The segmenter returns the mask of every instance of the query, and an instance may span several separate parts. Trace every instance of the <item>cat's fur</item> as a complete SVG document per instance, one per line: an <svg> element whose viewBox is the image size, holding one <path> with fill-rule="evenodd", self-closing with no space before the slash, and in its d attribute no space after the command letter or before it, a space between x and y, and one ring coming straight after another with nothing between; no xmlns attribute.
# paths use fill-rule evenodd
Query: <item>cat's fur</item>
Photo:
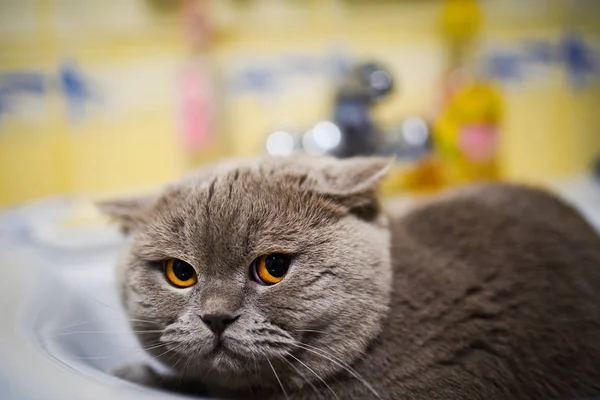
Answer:
<svg viewBox="0 0 600 400"><path fill-rule="evenodd" d="M171 376L159 376L148 367L122 367L115 374L144 384L223 397L274 399L352 398L411 399L555 399L600 395L600 238L571 207L543 191L501 184L476 186L443 195L404 214L381 210L375 191L388 166L388 160L361 158L340 161L327 158L267 158L225 162L199 171L147 197L106 203L101 207L121 222L131 234L131 245L118 270L122 301L130 318L154 322L133 324L136 329L157 331L137 335L145 348L160 343L164 344L148 351L174 370ZM249 279L249 266L254 258L276 251L293 255L292 268L280 283L270 287L260 286ZM198 284L188 289L176 289L166 282L159 262L172 256L186 261L198 269ZM215 337L199 317L207 312L227 312L240 316L223 334L224 351L213 352Z"/></svg>

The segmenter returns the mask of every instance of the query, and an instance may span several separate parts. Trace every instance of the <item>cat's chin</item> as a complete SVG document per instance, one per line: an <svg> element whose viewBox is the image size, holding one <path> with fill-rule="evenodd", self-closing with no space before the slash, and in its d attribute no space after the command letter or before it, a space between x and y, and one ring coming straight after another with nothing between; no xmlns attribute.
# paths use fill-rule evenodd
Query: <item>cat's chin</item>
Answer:
<svg viewBox="0 0 600 400"><path fill-rule="evenodd" d="M207 358L210 366L215 370L222 373L238 373L244 370L244 361L239 356L222 346L216 348L211 352Z"/></svg>
<svg viewBox="0 0 600 400"><path fill-rule="evenodd" d="M248 365L251 356L244 351L240 352L240 348L232 344L231 341L224 340L216 343L214 345L203 357L205 361L212 369L221 373L227 373L238 374L244 372Z"/></svg>
<svg viewBox="0 0 600 400"><path fill-rule="evenodd" d="M222 374L235 375L246 375L251 372L254 372L257 367L257 363L266 362L267 355L249 352L247 347L234 340L229 340L225 339L215 344L211 350L203 356L206 364L214 371ZM272 356L277 358L277 355L273 354Z"/></svg>

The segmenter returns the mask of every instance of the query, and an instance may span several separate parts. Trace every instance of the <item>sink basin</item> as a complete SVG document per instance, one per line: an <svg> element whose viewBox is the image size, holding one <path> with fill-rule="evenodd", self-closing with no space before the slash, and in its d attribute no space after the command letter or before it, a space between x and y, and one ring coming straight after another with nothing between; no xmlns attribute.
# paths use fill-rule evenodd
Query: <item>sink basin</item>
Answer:
<svg viewBox="0 0 600 400"><path fill-rule="evenodd" d="M88 241L78 229L78 245L61 246L55 241L58 236L68 240L68 230L48 236L48 215L59 216L74 205L68 200L52 200L7 213L0 221L0 249L3 277L0 281L0 398L13 400L32 399L176 399L185 397L146 388L115 378L106 372L123 363L139 361L154 362L140 347L128 326L126 317L120 309L114 285L113 270L119 250L124 243L114 228L104 227L102 232L93 232L87 227Z"/></svg>

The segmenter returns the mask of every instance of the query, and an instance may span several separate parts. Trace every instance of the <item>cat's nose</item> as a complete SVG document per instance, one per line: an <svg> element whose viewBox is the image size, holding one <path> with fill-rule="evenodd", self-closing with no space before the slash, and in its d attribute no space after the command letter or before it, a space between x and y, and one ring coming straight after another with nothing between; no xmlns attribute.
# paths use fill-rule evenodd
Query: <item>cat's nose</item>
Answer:
<svg viewBox="0 0 600 400"><path fill-rule="evenodd" d="M239 318L239 316L223 313L217 314L206 314L201 317L202 321L210 328L210 330L218 336L220 336L227 327L232 323Z"/></svg>

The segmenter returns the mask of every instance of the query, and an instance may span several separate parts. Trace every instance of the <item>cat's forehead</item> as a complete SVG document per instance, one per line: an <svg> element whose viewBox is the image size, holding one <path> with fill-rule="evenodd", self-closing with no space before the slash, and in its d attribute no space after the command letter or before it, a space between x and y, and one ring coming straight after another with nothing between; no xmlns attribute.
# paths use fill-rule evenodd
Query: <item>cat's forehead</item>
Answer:
<svg viewBox="0 0 600 400"><path fill-rule="evenodd" d="M243 173L248 182L260 185L287 181L291 177L303 177L307 178L322 169L332 162L330 158L320 157L295 156L293 157L254 157L227 159L215 164L193 171L175 183L181 186L187 185L201 187L208 187L216 179L222 181L232 177L234 179Z"/></svg>
<svg viewBox="0 0 600 400"><path fill-rule="evenodd" d="M273 222L278 223L290 222L316 218L327 218L332 212L332 207L323 197L307 188L308 172L290 164L279 163L261 163L257 164L245 164L226 167L209 176L202 176L196 183L176 185L171 193L167 192L166 196L180 197L183 207L180 209L188 215L192 212L199 217L198 222L225 225L237 224L244 225Z"/></svg>
<svg viewBox="0 0 600 400"><path fill-rule="evenodd" d="M259 164L245 163L241 165L230 165L216 171L199 172L196 176L190 176L166 189L149 215L149 221L144 230L145 244L173 253L182 252L187 255L200 252L205 253L228 254L232 257L240 253L244 254L257 248L266 251L277 248L285 248L292 250L317 231L321 230L339 217L337 208L323 197L305 188L306 175L301 170L272 164Z"/></svg>
<svg viewBox="0 0 600 400"><path fill-rule="evenodd" d="M315 177L316 164L323 160L312 160L308 162L303 157L288 158L271 158L251 158L227 160L209 168L196 171L175 183L165 191L163 198L176 198L187 206L196 207L203 204L208 213L216 217L230 215L243 215L243 213L270 209L281 212L288 210L298 212L304 210L315 211L315 206L322 206L323 198L310 189Z"/></svg>

